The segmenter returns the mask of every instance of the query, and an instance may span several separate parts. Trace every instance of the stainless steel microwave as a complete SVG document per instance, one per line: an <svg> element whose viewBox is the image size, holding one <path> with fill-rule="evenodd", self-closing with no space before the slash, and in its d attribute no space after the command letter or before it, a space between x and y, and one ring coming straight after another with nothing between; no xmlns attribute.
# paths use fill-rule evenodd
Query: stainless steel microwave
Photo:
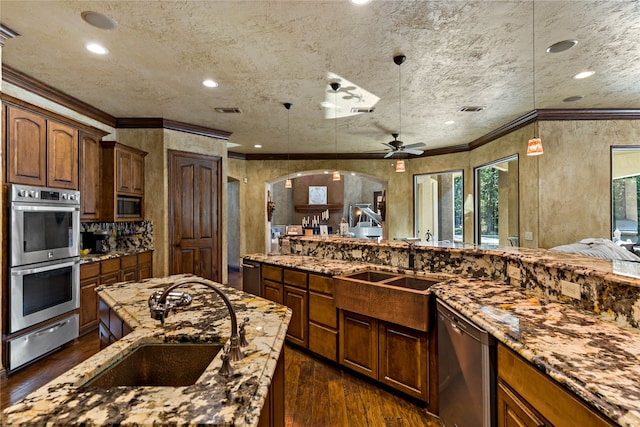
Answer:
<svg viewBox="0 0 640 427"><path fill-rule="evenodd" d="M142 199L138 197L124 196L117 196L117 218L140 218L142 215Z"/></svg>

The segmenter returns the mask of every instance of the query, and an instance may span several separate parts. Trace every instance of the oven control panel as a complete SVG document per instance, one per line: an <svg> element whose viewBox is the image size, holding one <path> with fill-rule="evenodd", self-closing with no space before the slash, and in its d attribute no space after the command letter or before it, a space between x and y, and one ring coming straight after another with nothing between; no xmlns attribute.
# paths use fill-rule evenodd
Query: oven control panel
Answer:
<svg viewBox="0 0 640 427"><path fill-rule="evenodd" d="M48 203L71 205L78 205L80 202L80 192L75 190L54 189L50 188L21 185L13 184L11 192L11 202Z"/></svg>

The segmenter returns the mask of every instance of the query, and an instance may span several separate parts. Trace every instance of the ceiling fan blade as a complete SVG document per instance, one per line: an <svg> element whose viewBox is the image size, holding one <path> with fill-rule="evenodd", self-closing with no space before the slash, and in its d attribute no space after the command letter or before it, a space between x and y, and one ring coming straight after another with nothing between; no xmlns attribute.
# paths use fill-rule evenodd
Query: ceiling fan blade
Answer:
<svg viewBox="0 0 640 427"><path fill-rule="evenodd" d="M406 149L410 149L424 147L426 146L426 144L422 142L418 143L417 143L406 145L403 147Z"/></svg>
<svg viewBox="0 0 640 427"><path fill-rule="evenodd" d="M389 143L380 143L386 146L392 150L396 150L396 147L392 145Z"/></svg>
<svg viewBox="0 0 640 427"><path fill-rule="evenodd" d="M385 159L390 157L394 155L395 154L393 151L388 153L384 156Z"/></svg>
<svg viewBox="0 0 640 427"><path fill-rule="evenodd" d="M417 150L404 148L406 149L402 150L403 152L415 155L422 155L423 153L423 151L421 150Z"/></svg>

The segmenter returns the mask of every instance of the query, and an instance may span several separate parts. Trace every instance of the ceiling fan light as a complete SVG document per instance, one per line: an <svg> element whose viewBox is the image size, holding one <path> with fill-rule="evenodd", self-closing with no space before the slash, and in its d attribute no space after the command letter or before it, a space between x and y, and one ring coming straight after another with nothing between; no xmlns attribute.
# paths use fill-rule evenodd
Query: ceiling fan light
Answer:
<svg viewBox="0 0 640 427"><path fill-rule="evenodd" d="M335 181L339 181L341 180L341 176L339 171L337 170L333 172L332 176L332 180Z"/></svg>
<svg viewBox="0 0 640 427"><path fill-rule="evenodd" d="M543 150L542 143L540 138L532 138L528 141L527 152L527 156L536 156L541 155L543 154Z"/></svg>
<svg viewBox="0 0 640 427"><path fill-rule="evenodd" d="M406 168L405 161L403 160L398 160L396 163L395 168L395 172L401 173L402 172L406 172Z"/></svg>

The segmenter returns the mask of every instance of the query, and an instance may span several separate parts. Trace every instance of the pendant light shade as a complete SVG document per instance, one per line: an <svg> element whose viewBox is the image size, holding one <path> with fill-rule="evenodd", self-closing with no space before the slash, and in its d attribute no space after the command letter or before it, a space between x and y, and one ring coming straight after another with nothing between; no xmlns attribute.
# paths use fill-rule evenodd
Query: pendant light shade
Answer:
<svg viewBox="0 0 640 427"><path fill-rule="evenodd" d="M292 103L283 103L283 105L287 110L287 167L287 178L285 182L285 189L292 189L292 181L289 177L290 169L289 171L290 161L290 111L293 105Z"/></svg>
<svg viewBox="0 0 640 427"><path fill-rule="evenodd" d="M536 156L541 155L543 154L543 150L541 138L535 137L531 138L528 142L527 152L527 156Z"/></svg>
<svg viewBox="0 0 640 427"><path fill-rule="evenodd" d="M406 168L405 161L403 160L398 160L396 163L395 168L395 172L406 172Z"/></svg>
<svg viewBox="0 0 640 427"><path fill-rule="evenodd" d="M330 86L334 92L334 109L335 131L335 141L336 163L336 169L332 175L332 181L340 181L341 179L340 173L338 169L338 150L337 145L338 147L337 138L337 111L338 107L337 102L337 93L341 86L341 84L337 82L331 82Z"/></svg>

